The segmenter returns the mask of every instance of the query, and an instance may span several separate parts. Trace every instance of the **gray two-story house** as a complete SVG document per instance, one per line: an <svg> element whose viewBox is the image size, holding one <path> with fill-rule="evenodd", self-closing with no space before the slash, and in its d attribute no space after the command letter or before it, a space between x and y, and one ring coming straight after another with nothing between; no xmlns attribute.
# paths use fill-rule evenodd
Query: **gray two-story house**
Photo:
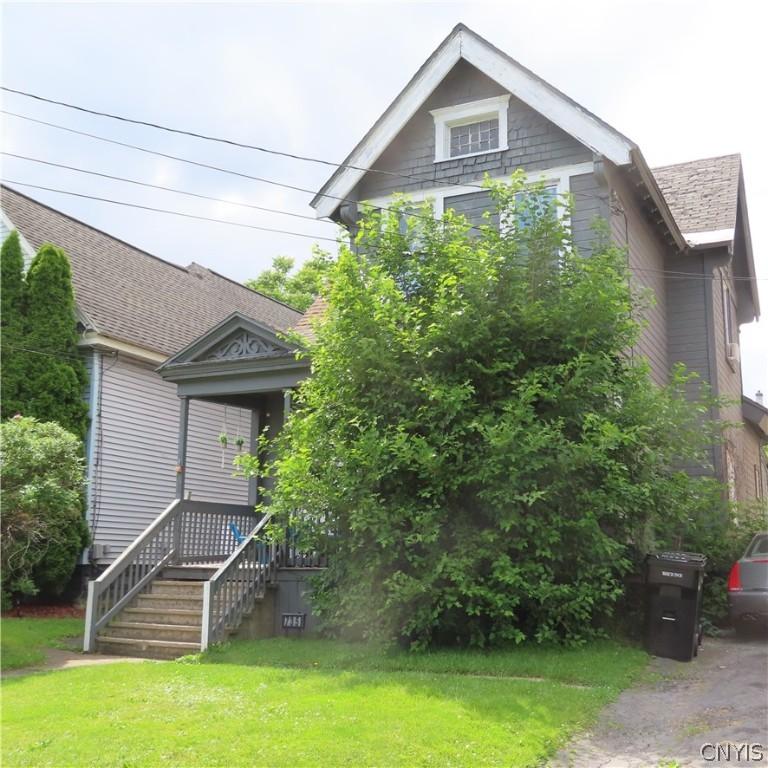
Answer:
<svg viewBox="0 0 768 768"><path fill-rule="evenodd" d="M734 404L719 415L746 424L730 429L725 444L711 447L711 468L691 467L691 471L711 471L727 482L731 498L743 501L762 497L767 486L761 448L768 429L768 412L759 402L742 401L738 326L756 319L759 310L740 158L727 156L651 170L634 143L462 25L457 27L430 57L311 202L318 214L355 229L362 201L383 206L397 193L433 200L437 215L452 208L477 223L489 204L488 193L481 185L485 173L502 180L518 169L557 192L573 194L572 227L578 247L588 254L596 216L607 220L612 238L626 249L634 283L655 296L642 337L632 354L648 359L654 380L662 386L677 360L698 372L717 394L732 396ZM307 570L324 565L320 552L303 552L289 535L280 545L259 539L270 514L254 514L251 494L246 504L211 498L187 501L186 494L195 482L190 459L197 412L215 407L248 413L248 445L256 450L258 433L277 434L291 411L291 390L312 372L309 360L298 357L276 323L266 323L250 309L232 305L231 314L192 338L156 369L165 386L174 387L180 401L175 483L168 507L89 588L85 648L173 656L209 646L241 628L253 635L299 629L312 619L305 599ZM311 335L313 319L324 312L320 300L292 328Z"/></svg>
<svg viewBox="0 0 768 768"><path fill-rule="evenodd" d="M656 383L665 384L671 366L680 361L710 385L714 394L730 398L735 403L714 416L746 424L729 430L725 444L711 447L711 463L717 476L728 484L732 500L762 499L768 487L762 446L765 422L756 417L766 409L754 400L742 405L739 326L757 319L759 307L741 160L736 154L651 169L635 143L463 25L458 25L432 54L311 201L319 217L328 217L354 229L362 201L384 207L396 193L406 193L413 201L432 200L437 214L453 208L478 225L490 199L481 186L485 174L502 180L518 169L559 193L570 193L573 200L572 230L577 247L588 254L595 216L607 220L612 238L627 251L634 287L651 291L655 300L646 313L646 327L633 354L646 357Z"/></svg>

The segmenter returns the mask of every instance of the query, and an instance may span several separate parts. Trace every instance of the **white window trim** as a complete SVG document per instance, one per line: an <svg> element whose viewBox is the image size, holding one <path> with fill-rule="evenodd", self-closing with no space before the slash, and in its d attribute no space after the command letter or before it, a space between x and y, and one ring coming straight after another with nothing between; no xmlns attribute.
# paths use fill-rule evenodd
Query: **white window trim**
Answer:
<svg viewBox="0 0 768 768"><path fill-rule="evenodd" d="M555 185L560 199L570 192L570 179L575 176L583 175L594 171L594 162L585 162L577 164L555 167L538 171L532 171L525 174L526 183L530 184L542 182L550 186ZM443 186L405 192L401 194L407 200L417 203L433 200L434 205L434 213L436 218L442 216L445 210L445 199L450 197L481 192L478 188L480 182L475 182L471 185L465 185ZM390 195L363 201L367 204L377 208L388 208L393 202L394 196ZM503 180L509 181L509 174L490 176L495 181ZM559 215L565 217L566 211L562 206L558 206Z"/></svg>
<svg viewBox="0 0 768 768"><path fill-rule="evenodd" d="M430 111L434 119L435 125L435 163L440 162L459 159L501 151L508 149L508 106L510 94L506 94L498 97L494 97L437 109ZM492 149L455 156L450 156L450 132L451 128L495 118L499 119L499 146Z"/></svg>

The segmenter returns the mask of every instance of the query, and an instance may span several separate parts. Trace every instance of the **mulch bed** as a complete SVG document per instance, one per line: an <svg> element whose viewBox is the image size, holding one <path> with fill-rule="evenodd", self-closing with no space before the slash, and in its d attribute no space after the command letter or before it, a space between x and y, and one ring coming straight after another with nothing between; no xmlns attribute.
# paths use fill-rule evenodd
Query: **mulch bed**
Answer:
<svg viewBox="0 0 768 768"><path fill-rule="evenodd" d="M73 605L22 605L2 613L2 617L17 618L84 618L85 612L84 608Z"/></svg>

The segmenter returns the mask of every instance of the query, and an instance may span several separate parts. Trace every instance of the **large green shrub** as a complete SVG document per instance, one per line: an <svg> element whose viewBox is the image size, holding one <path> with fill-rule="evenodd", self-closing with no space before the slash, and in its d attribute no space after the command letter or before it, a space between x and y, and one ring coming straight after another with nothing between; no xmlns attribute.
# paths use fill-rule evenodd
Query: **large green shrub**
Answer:
<svg viewBox="0 0 768 768"><path fill-rule="evenodd" d="M2 374L0 378L0 417L5 418L12 416L22 408L19 396L23 381L24 313L24 296L25 290L23 274L24 267L22 249L18 233L14 230L5 240L0 251L0 357L2 364Z"/></svg>
<svg viewBox="0 0 768 768"><path fill-rule="evenodd" d="M69 260L64 252L55 246L46 244L41 247L31 264L26 279L26 323L24 363L24 380L20 394L23 415L32 416L43 422L54 421L83 440L86 434L88 422L88 407L83 395L87 384L87 372L78 350L77 321Z"/></svg>
<svg viewBox="0 0 768 768"><path fill-rule="evenodd" d="M84 472L80 441L56 423L42 423L30 417L17 417L0 424L3 458L0 480L2 487L2 515L0 521L3 604L15 597L43 592L53 596L61 593L67 585L80 554L90 539L82 511Z"/></svg>
<svg viewBox="0 0 768 768"><path fill-rule="evenodd" d="M353 251L343 249L330 277L327 314L310 349L313 375L300 386L291 420L278 441L277 486L270 501L280 525L298 526L304 544L328 550L331 565L318 583L314 602L327 627L352 634L384 636L417 647L433 642L486 644L529 639L576 642L598 633L623 590L622 581L651 539L660 516L683 527L711 499L706 484L677 469L681 461L701 459L701 446L711 438L700 426L709 404L689 404L684 398L685 373L677 370L668 388L653 386L645 364L633 362L627 352L638 338L637 306L629 292L625 253L600 238L587 259L577 253L568 228L548 199L516 177L511 185L492 188L501 226L472 227L450 212L437 221L427 206L408 218L404 233L401 212L366 213Z"/></svg>

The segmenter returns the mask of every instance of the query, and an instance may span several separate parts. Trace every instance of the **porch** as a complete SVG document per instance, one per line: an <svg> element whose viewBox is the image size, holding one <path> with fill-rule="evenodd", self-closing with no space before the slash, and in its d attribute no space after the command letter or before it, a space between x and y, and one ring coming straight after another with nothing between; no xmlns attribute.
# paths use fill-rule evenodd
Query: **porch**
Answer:
<svg viewBox="0 0 768 768"><path fill-rule="evenodd" d="M158 368L159 375L176 384L180 407L175 499L105 572L88 584L84 651L102 650L167 658L203 650L236 631L246 619L262 611L264 616L257 620L265 634L269 629L267 603L277 604L282 572L308 572L325 566L321 553L302 550L294 535L287 534L278 545L266 534L271 515L257 514L253 506L260 502L260 488L270 488L270 477L259 474L249 480L247 504L216 503L191 499L186 491L187 449L190 427L190 401L196 398L251 411L246 450L258 456L261 467L268 466L271 451L260 446L259 435L277 436L291 410L291 390L309 373L308 361L296 359L296 350L268 329L236 312Z"/></svg>

